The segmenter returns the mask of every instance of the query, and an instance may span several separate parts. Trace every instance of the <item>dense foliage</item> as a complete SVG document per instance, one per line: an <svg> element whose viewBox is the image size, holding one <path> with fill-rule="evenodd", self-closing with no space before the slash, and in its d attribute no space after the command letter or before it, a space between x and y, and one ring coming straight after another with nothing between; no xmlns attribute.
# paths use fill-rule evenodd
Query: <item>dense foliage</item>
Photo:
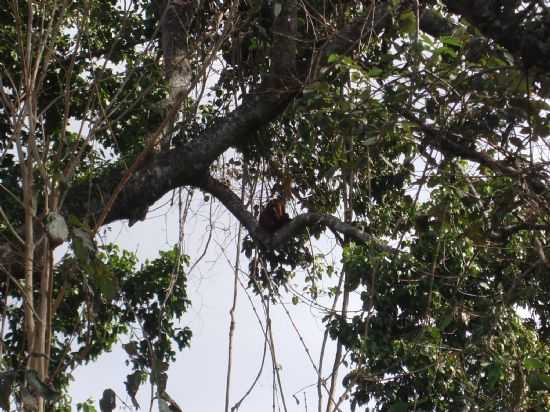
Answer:
<svg viewBox="0 0 550 412"><path fill-rule="evenodd" d="M163 397L169 363L189 343L190 331L177 323L189 305L185 288L187 256L177 247L140 266L136 256L113 245L98 246L96 234L103 225L126 218L132 226L165 194L182 187L202 190L207 200L221 202L250 233L241 248L250 263L249 286L275 302L288 280L300 270L307 273L304 289L312 296L342 294L344 305L324 318L331 337L349 353L342 391L354 408L371 406L379 411L544 411L550 409L550 168L550 6L547 1L496 0L280 1L47 1L36 4L10 0L0 13L0 299L3 323L0 366L0 407L9 410L11 401L31 411L34 397L47 399L47 408L63 408L61 399L75 367L95 360L123 336L131 336L124 347L134 370L125 383L132 399L147 375ZM323 290L321 280L335 273L311 253L309 239L332 233L342 252L342 289ZM273 236L256 224L261 205L272 196L285 196L298 216ZM53 265L52 251L62 243L71 247L66 257ZM102 399L102 410L113 410L108 392ZM351 312L349 297L356 296L360 306Z"/></svg>

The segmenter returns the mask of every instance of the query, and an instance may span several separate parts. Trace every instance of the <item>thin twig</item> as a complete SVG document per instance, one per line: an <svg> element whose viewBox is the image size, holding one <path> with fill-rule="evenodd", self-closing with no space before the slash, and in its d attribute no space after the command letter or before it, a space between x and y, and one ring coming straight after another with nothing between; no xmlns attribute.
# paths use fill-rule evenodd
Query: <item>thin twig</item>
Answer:
<svg viewBox="0 0 550 412"><path fill-rule="evenodd" d="M229 312L230 320L228 346L228 352L227 373L226 382L225 405L225 412L229 412L229 402L232 365L233 342L235 327L235 313L237 305L237 301L238 293L237 293L240 263L241 247L242 231L243 227L241 223L239 223L236 245L236 251L234 269L233 296L232 305ZM244 169L242 178L241 195L241 200L245 203L245 191L248 174L247 172L246 161L244 161Z"/></svg>

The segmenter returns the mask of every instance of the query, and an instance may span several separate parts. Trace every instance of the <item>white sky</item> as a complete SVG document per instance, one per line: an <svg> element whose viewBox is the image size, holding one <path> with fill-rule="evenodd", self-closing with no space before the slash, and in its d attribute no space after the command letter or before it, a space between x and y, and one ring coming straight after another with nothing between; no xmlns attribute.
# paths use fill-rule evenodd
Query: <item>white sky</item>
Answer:
<svg viewBox="0 0 550 412"><path fill-rule="evenodd" d="M193 333L191 347L183 350L169 369L167 392L185 412L224 411L228 347L229 315L233 294L233 271L223 253L233 262L235 257L236 221L222 206L213 222L230 230L218 230L206 256L188 277L188 294L192 305L183 318L182 326L189 326ZM281 377L288 411L317 410L317 376L303 346L281 305L271 307L272 326ZM154 206L147 219L129 228L126 221L112 224L104 241L118 244L121 248L136 252L141 261L158 257L158 251L171 248L178 240L178 206L155 208L167 203L171 196L170 192ZM238 298L233 348L233 359L230 407L234 405L250 387L259 370L263 349L264 335L247 297L240 287ZM104 389L111 388L130 406L132 402L126 394L124 382L131 369L124 364L127 355L118 344L113 351L104 355L97 361L77 369L74 374L75 379L69 390L74 405L89 398L95 399L96 409ZM291 304L292 295L282 292L284 300L302 337L314 360L318 363L324 328L321 318L326 314L304 303L295 306ZM198 214L189 216L186 229L185 251L191 258L191 264L202 254L208 231L208 208L202 201L202 196L195 196L192 209ZM239 412L254 412L272 409L273 385L271 358L268 350L262 376L254 390L240 406ZM143 383L137 397L142 410L149 410L150 385ZM336 344L329 339L324 360L325 377L330 373ZM207 90L216 83L218 67L216 62L207 79ZM265 321L259 299L254 297L256 309ZM340 255L334 250L333 263L339 267ZM248 263L241 253L241 269L246 270ZM327 307L332 306L329 298L317 302ZM117 411L127 410L117 400ZM344 412L350 410L345 403L339 408ZM334 276L329 282L332 287L337 281ZM346 373L342 367L338 382ZM301 291L302 285L296 279L297 289ZM299 406L293 397L294 393L300 401ZM155 401L153 411L159 410ZM341 390L337 390L336 397L340 396ZM327 400L324 392L323 403Z"/></svg>
<svg viewBox="0 0 550 412"><path fill-rule="evenodd" d="M177 361L169 368L167 392L186 412L224 411L228 343L229 315L233 292L233 273L219 247L214 242L205 258L195 269L188 280L188 291L192 306L183 319L183 325L191 327L193 334L190 347L178 354ZM316 374L298 337L282 307L278 305L272 307L272 325L288 411L300 411L310 410L317 409ZM236 316L236 328L234 337L232 387L230 406L237 402L246 391L259 370L263 347L263 333L246 295L240 288ZM107 241L116 242L120 247L136 252L141 260L156 258L158 251L172 247L178 241L178 212L176 206L155 211L146 221L138 223L131 228L124 222L113 224ZM127 404L131 405L124 386L126 375L132 370L123 363L127 356L118 345L115 350L101 357L98 361L77 369L75 373L75 382L69 387L74 404L93 398L99 411L98 401L104 389L112 388ZM285 294L283 298L314 360L318 361L324 328L319 310L302 303L297 306L290 304L291 294ZM271 359L268 351L262 377L252 393L238 409L242 412L272 409L272 376ZM208 225L199 215L190 216L185 251L195 260L200 254ZM150 386L145 383L137 394L142 410L149 410ZM224 213L217 221L228 226L233 237L237 232L236 220ZM332 366L335 343L330 340L324 363L327 368ZM235 247L233 242L224 249L228 257L233 260L235 255ZM258 313L263 317L259 300L255 297ZM293 397L294 392L300 401L299 406ZM125 410L119 401L117 410ZM241 266L245 269L248 262L244 261ZM152 410L158 410L156 401ZM349 410L345 404L341 410ZM338 381L344 376L343 370ZM197 207L198 200L192 205Z"/></svg>

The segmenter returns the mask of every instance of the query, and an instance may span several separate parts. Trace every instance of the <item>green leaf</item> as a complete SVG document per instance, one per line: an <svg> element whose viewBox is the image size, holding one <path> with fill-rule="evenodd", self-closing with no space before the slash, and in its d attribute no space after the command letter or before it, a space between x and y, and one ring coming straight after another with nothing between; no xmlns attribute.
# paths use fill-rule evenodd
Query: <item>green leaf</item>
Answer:
<svg viewBox="0 0 550 412"><path fill-rule="evenodd" d="M428 327L427 330L430 335L434 340L439 341L441 338L441 332L439 328L433 327Z"/></svg>
<svg viewBox="0 0 550 412"><path fill-rule="evenodd" d="M90 412L97 412L97 410L94 405L93 401L90 399L89 398L86 402L78 403L77 404L77 411Z"/></svg>
<svg viewBox="0 0 550 412"><path fill-rule="evenodd" d="M526 358L523 363L525 368L529 370L538 369L543 369L548 366L545 363L540 360L536 358Z"/></svg>
<svg viewBox="0 0 550 412"><path fill-rule="evenodd" d="M485 233L482 226L481 226L480 222L471 222L473 223L469 225L465 228L464 232L466 236L475 242L480 242L485 239Z"/></svg>
<svg viewBox="0 0 550 412"><path fill-rule="evenodd" d="M129 343L125 344L122 345L123 349L125 350L128 355L133 356L137 354L138 352L138 342L134 341L130 341Z"/></svg>
<svg viewBox="0 0 550 412"><path fill-rule="evenodd" d="M550 376L545 374L541 374L538 376L541 382L546 388L546 389L550 390Z"/></svg>
<svg viewBox="0 0 550 412"><path fill-rule="evenodd" d="M460 40L454 37L448 36L443 36L439 39L444 43L442 44L453 46L460 48L463 47L463 42Z"/></svg>
<svg viewBox="0 0 550 412"><path fill-rule="evenodd" d="M408 10L399 16L399 28L401 33L407 33L411 34L416 32L416 14L412 10Z"/></svg>
<svg viewBox="0 0 550 412"><path fill-rule="evenodd" d="M112 412L116 407L116 394L112 389L108 388L104 390L102 397L99 402L101 412Z"/></svg>
<svg viewBox="0 0 550 412"><path fill-rule="evenodd" d="M450 312L449 311L439 322L439 329L440 331L444 331L451 323L453 320L453 314Z"/></svg>
<svg viewBox="0 0 550 412"><path fill-rule="evenodd" d="M341 58L340 55L336 54L333 54L329 55L327 60L329 64L330 63L334 63L340 61Z"/></svg>
<svg viewBox="0 0 550 412"><path fill-rule="evenodd" d="M488 384L489 388L494 388L501 377L503 372L502 367L500 364L495 363L491 365L490 365L488 369L487 374Z"/></svg>
<svg viewBox="0 0 550 412"><path fill-rule="evenodd" d="M436 54L445 55L450 56L448 57L456 58L457 56L457 55L456 51L448 47L442 46L444 47L439 47L435 52Z"/></svg>
<svg viewBox="0 0 550 412"><path fill-rule="evenodd" d="M405 402L401 401L397 401L390 406L389 412L407 412L408 410L408 404Z"/></svg>
<svg viewBox="0 0 550 412"><path fill-rule="evenodd" d="M88 231L82 229L77 227L73 227L72 231L74 247L74 251L79 261L83 262L87 262L89 258L90 254L95 254L96 248L91 235Z"/></svg>
<svg viewBox="0 0 550 412"><path fill-rule="evenodd" d="M369 77L376 78L381 77L384 73L383 69L382 69L378 67L373 67L367 70L367 74Z"/></svg>
<svg viewBox="0 0 550 412"><path fill-rule="evenodd" d="M107 301L112 301L116 295L118 291L118 281L115 276L111 268L100 261L95 261L91 266L91 270L93 271L93 275L96 286L98 287L101 294Z"/></svg>
<svg viewBox="0 0 550 412"><path fill-rule="evenodd" d="M133 404L136 409L139 409L139 404L136 399L136 395L143 380L143 374L139 371L134 371L133 373L128 375L125 382L126 390L131 399Z"/></svg>

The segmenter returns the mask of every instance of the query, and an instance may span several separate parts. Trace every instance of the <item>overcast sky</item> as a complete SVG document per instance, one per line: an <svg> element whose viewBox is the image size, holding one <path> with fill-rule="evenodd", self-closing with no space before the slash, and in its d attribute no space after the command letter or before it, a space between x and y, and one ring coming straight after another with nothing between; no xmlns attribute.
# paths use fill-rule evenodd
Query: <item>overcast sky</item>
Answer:
<svg viewBox="0 0 550 412"><path fill-rule="evenodd" d="M193 305L183 318L183 325L190 327L193 333L191 347L178 354L176 363L170 365L167 392L186 412L224 411L228 345L229 313L233 292L233 271L226 258L234 262L237 222L219 206L214 212L214 221L218 228L206 256L190 275L188 282L188 292ZM316 373L299 338L281 304L272 307L272 325L287 407L289 411L306 411L317 409ZM257 373L261 363L264 339L262 330L249 300L241 287L239 288L233 355L233 367L230 406L238 401L247 390ZM150 213L147 219L128 229L127 222L118 222L110 227L105 240L117 243L120 247L136 252L141 261L158 257L158 250L170 249L178 240L178 207L165 206ZM130 406L130 401L126 394L124 382L130 368L125 365L126 354L119 345L111 352L103 356L96 362L77 369L74 382L70 389L74 404L93 398L97 402L105 388L111 388ZM318 362L324 328L321 319L324 314L320 309L306 303L291 304L292 293L287 293L282 297L313 359ZM194 261L202 252L208 231L208 207L203 203L202 196L196 195L185 231L185 249ZM262 377L251 394L242 404L239 411L250 412L271 410L273 399L271 358L268 351ZM143 410L149 410L150 386L144 384L137 396ZM335 343L331 341L325 358L326 372L332 364ZM253 297L257 312L265 320L259 299ZM333 258L338 265L339 255L335 249ZM293 282L301 291L300 278ZM242 260L241 268L246 270L247 262ZM330 301L324 300L322 304L328 306ZM299 405L292 395L298 397ZM159 206L167 202L160 200ZM153 410L158 410L155 402ZM341 410L348 410L347 405ZM125 410L119 406L117 410Z"/></svg>

